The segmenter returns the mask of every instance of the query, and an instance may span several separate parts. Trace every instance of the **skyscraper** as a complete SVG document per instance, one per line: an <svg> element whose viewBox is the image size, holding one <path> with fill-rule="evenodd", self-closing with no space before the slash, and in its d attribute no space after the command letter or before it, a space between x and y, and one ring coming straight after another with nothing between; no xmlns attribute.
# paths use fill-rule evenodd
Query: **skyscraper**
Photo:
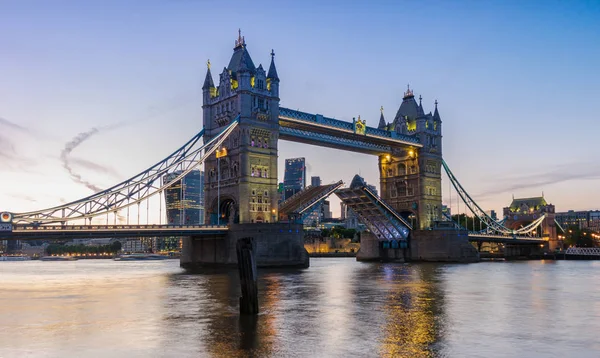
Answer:
<svg viewBox="0 0 600 358"><path fill-rule="evenodd" d="M285 159L284 185L284 200L286 200L292 196L296 193L304 189L306 184L306 173L305 158L300 158Z"/></svg>
<svg viewBox="0 0 600 358"><path fill-rule="evenodd" d="M312 176L311 179L311 186L320 186L321 184L321 180L319 176Z"/></svg>
<svg viewBox="0 0 600 358"><path fill-rule="evenodd" d="M200 225L204 223L204 197L203 192L204 173L199 170L193 170L185 176L182 180L172 183L165 191L165 198L167 218L167 223L177 225ZM163 175L163 183L169 183L175 179L182 172L174 172Z"/></svg>

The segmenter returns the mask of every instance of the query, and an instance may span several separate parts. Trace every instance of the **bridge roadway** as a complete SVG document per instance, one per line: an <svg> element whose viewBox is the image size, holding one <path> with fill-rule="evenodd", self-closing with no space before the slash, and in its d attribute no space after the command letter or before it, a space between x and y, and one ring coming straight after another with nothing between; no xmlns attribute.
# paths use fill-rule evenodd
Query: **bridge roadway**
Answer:
<svg viewBox="0 0 600 358"><path fill-rule="evenodd" d="M66 226L54 225L43 226L37 225L12 225L12 231L0 231L0 240L24 240L41 239L45 240L56 239L95 238L117 238L184 236L225 236L229 229L227 226L191 225L70 225Z"/></svg>
<svg viewBox="0 0 600 358"><path fill-rule="evenodd" d="M488 242L493 243L516 244L528 245L531 244L538 244L549 241L549 237L543 237L539 238L531 237L518 237L508 236L489 234L481 234L469 233L468 236L469 236L468 240L471 242Z"/></svg>
<svg viewBox="0 0 600 358"><path fill-rule="evenodd" d="M287 108L279 107L279 139L339 149L368 154L379 155L392 152L392 147L410 147L419 148L423 147L417 137L400 134L393 131L388 131L366 126L363 133L357 131L353 122L348 122L326 117L322 115L307 113Z"/></svg>

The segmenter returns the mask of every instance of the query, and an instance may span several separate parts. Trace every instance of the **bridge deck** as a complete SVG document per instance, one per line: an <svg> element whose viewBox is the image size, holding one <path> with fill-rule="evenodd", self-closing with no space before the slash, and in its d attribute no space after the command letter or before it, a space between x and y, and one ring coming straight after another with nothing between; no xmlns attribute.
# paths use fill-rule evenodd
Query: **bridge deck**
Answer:
<svg viewBox="0 0 600 358"><path fill-rule="evenodd" d="M76 225L68 226L50 225L46 226L26 225L14 225L12 231L0 231L0 239L5 240L60 239L89 238L146 237L185 236L222 236L226 234L228 230L228 226L180 225Z"/></svg>
<svg viewBox="0 0 600 358"><path fill-rule="evenodd" d="M550 239L547 237L536 238L532 237L515 237L511 236L495 235L479 234L469 233L469 242L491 242L495 243L518 244L539 244L547 241Z"/></svg>
<svg viewBox="0 0 600 358"><path fill-rule="evenodd" d="M325 199L344 184L341 180L336 183L318 186L309 186L297 193L281 204L279 211L280 215L285 220L287 216L294 215L304 215L311 212L313 208L319 204L319 202Z"/></svg>
<svg viewBox="0 0 600 358"><path fill-rule="evenodd" d="M366 187L367 184L359 185L353 180L351 187L337 190L336 194L353 212L357 214L359 220L368 227L370 231L374 234L381 240L407 240L411 227L405 220L388 205Z"/></svg>
<svg viewBox="0 0 600 358"><path fill-rule="evenodd" d="M353 123L342 121L316 114L307 113L280 107L279 115L280 139L364 153L377 155L391 152L393 147L422 147L417 138L367 126L364 133L357 133Z"/></svg>

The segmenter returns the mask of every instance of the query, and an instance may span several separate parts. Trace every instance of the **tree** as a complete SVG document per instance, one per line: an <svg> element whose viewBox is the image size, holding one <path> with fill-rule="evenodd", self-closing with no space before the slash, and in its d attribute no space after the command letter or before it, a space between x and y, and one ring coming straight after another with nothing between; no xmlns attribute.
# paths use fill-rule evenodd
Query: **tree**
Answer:
<svg viewBox="0 0 600 358"><path fill-rule="evenodd" d="M115 253L120 251L122 247L122 245L120 241L115 241L110 244L110 249L106 251L114 252L116 252Z"/></svg>

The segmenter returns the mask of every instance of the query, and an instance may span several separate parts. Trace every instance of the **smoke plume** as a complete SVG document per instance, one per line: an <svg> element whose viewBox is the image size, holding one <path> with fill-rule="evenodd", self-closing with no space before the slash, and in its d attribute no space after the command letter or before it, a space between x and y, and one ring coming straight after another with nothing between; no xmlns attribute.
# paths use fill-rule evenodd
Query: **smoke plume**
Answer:
<svg viewBox="0 0 600 358"><path fill-rule="evenodd" d="M80 133L77 135L70 141L66 143L64 148L61 153L60 157L63 167L69 174L72 180L75 182L83 185L95 192L101 191L102 189L89 182L85 180L77 173L73 170L70 164L69 157L71 152L85 141L100 131L95 127L88 131Z"/></svg>

